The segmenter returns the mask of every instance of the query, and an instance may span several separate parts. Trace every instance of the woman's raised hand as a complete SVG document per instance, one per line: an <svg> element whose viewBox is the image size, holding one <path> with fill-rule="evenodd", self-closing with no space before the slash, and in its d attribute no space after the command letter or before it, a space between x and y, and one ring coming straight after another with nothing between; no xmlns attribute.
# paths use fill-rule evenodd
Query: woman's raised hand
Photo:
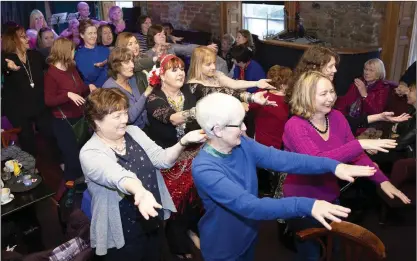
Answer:
<svg viewBox="0 0 417 261"><path fill-rule="evenodd" d="M391 182L387 181L380 183L380 186L383 191L386 194L392 199L394 199L394 197L398 197L404 204L410 204L411 202L411 200L404 194L394 186Z"/></svg>
<svg viewBox="0 0 417 261"><path fill-rule="evenodd" d="M206 46L209 48L213 50L213 51L217 53L218 49L218 48L217 44L213 43L211 44Z"/></svg>
<svg viewBox="0 0 417 261"><path fill-rule="evenodd" d="M364 150L374 150L383 152L388 153L388 150L386 149L392 149L396 147L398 145L397 144L396 140L390 139L362 139L358 141Z"/></svg>
<svg viewBox="0 0 417 261"><path fill-rule="evenodd" d="M135 201L134 205L138 206L139 211L143 217L147 220L149 219L149 216L154 217L158 216L158 212L154 209L160 209L163 207L158 203L157 203L152 193L148 191L145 191L141 193L136 193L134 196Z"/></svg>
<svg viewBox="0 0 417 261"><path fill-rule="evenodd" d="M263 89L276 89L276 88L268 83L272 81L271 79L262 79L258 81L257 82L256 87Z"/></svg>
<svg viewBox="0 0 417 261"><path fill-rule="evenodd" d="M96 67L104 67L107 63L107 59L102 62L96 63L93 65Z"/></svg>
<svg viewBox="0 0 417 261"><path fill-rule="evenodd" d="M278 106L275 101L270 101L268 100L268 96L266 97L264 96L267 91L261 91L263 92L258 92L254 94L253 95L253 99L254 103L260 104L261 105L274 106Z"/></svg>
<svg viewBox="0 0 417 261"><path fill-rule="evenodd" d="M68 92L67 94L70 99L78 106L80 106L84 104L85 103L85 99L79 95L75 93L71 92Z"/></svg>
<svg viewBox="0 0 417 261"><path fill-rule="evenodd" d="M207 136L204 131L205 130L199 129L201 130L195 130L188 133L184 136L181 139L181 144L186 145L190 144L191 143L202 143L206 141L207 140Z"/></svg>
<svg viewBox="0 0 417 261"><path fill-rule="evenodd" d="M366 166L362 166L350 165L341 163L337 165L337 166L334 174L340 179L345 180L350 182L354 182L354 177L367 177L372 176L376 172L376 168L374 167Z"/></svg>
<svg viewBox="0 0 417 261"><path fill-rule="evenodd" d="M381 112L379 116L381 121L385 121L394 123L398 123L406 121L410 119L411 117L411 115L404 113L398 116L394 116L394 112Z"/></svg>
<svg viewBox="0 0 417 261"><path fill-rule="evenodd" d="M4 60L7 62L7 66L9 70L16 71L18 71L21 67L16 65L14 61L7 59Z"/></svg>
<svg viewBox="0 0 417 261"><path fill-rule="evenodd" d="M349 208L346 208L338 205L332 204L326 201L322 200L316 200L313 206L311 213L312 216L321 223L325 227L330 230L332 229L330 225L326 220L327 219L336 222L341 222L340 217L346 218L351 211Z"/></svg>
<svg viewBox="0 0 417 261"><path fill-rule="evenodd" d="M90 92L92 92L96 90L98 88L93 84L89 84L89 88Z"/></svg>

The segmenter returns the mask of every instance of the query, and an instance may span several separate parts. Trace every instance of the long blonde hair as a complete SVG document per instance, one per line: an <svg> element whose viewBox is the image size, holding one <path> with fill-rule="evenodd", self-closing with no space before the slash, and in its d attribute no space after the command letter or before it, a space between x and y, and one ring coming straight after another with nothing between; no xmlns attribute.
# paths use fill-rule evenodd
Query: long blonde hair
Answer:
<svg viewBox="0 0 417 261"><path fill-rule="evenodd" d="M216 62L217 54L211 49L205 46L200 46L196 48L193 51L190 64L189 75L189 81L193 80L200 81L204 81L204 76L202 72L202 65L208 63L214 63Z"/></svg>
<svg viewBox="0 0 417 261"><path fill-rule="evenodd" d="M309 71L302 74L299 78L295 84L290 102L291 112L293 114L301 117L305 119L310 119L314 115L315 111L315 100L317 85L320 79L325 79L331 82L323 73L316 71Z"/></svg>
<svg viewBox="0 0 417 261"><path fill-rule="evenodd" d="M44 22L42 27L48 27L46 20L43 14L40 10L36 9L35 9L31 12L30 16L29 21L30 19L30 26L29 24L30 29L32 29L36 30L35 21L35 15L40 15L44 18L43 19Z"/></svg>

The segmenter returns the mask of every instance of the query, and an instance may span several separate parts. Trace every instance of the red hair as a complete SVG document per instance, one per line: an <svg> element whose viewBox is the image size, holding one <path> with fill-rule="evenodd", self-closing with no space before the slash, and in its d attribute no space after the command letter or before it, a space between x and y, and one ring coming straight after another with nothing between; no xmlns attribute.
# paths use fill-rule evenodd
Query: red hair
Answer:
<svg viewBox="0 0 417 261"><path fill-rule="evenodd" d="M149 85L150 85L155 88L160 88L161 86L161 81L160 77L161 73L162 75L168 70L178 68L184 68L184 64L183 60L176 56L171 54L166 54L168 55L161 56L159 60L159 66L158 68L154 67L155 68L151 70L150 75L148 81Z"/></svg>

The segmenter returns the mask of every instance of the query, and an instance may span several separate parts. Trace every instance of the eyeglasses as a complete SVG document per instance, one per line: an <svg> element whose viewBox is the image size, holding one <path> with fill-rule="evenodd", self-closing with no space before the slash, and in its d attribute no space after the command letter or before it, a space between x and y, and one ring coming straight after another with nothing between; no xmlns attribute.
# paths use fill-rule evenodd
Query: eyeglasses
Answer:
<svg viewBox="0 0 417 261"><path fill-rule="evenodd" d="M225 125L225 127L241 128L242 128L243 122L238 125ZM214 130L215 126L213 126L211 130L212 132Z"/></svg>

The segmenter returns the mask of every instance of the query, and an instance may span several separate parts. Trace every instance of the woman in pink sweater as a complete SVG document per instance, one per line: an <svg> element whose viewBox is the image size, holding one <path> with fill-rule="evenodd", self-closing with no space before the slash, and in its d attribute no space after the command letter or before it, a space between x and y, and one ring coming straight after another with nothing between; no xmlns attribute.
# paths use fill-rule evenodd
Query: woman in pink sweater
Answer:
<svg viewBox="0 0 417 261"><path fill-rule="evenodd" d="M285 149L289 151L316 156L326 157L346 163L357 165L375 166L369 158L363 151L370 149L386 152L397 145L395 140L356 140L353 136L348 123L342 113L332 108L336 100L335 90L331 82L324 74L315 71L302 74L294 86L292 97L290 102L291 112L295 115L285 124L283 139ZM340 189L336 179L331 174L313 177L310 176L288 174L284 184L284 197L300 196L319 199L338 204ZM378 169L374 176L370 177L372 181L380 185L381 189L391 198L398 197L406 204L410 203L409 199L400 191L392 185L385 175ZM309 260L318 260L320 255L319 246L314 242L297 243L298 255L311 258ZM289 228L295 231L319 225L309 218L302 218L294 222L289 220Z"/></svg>

